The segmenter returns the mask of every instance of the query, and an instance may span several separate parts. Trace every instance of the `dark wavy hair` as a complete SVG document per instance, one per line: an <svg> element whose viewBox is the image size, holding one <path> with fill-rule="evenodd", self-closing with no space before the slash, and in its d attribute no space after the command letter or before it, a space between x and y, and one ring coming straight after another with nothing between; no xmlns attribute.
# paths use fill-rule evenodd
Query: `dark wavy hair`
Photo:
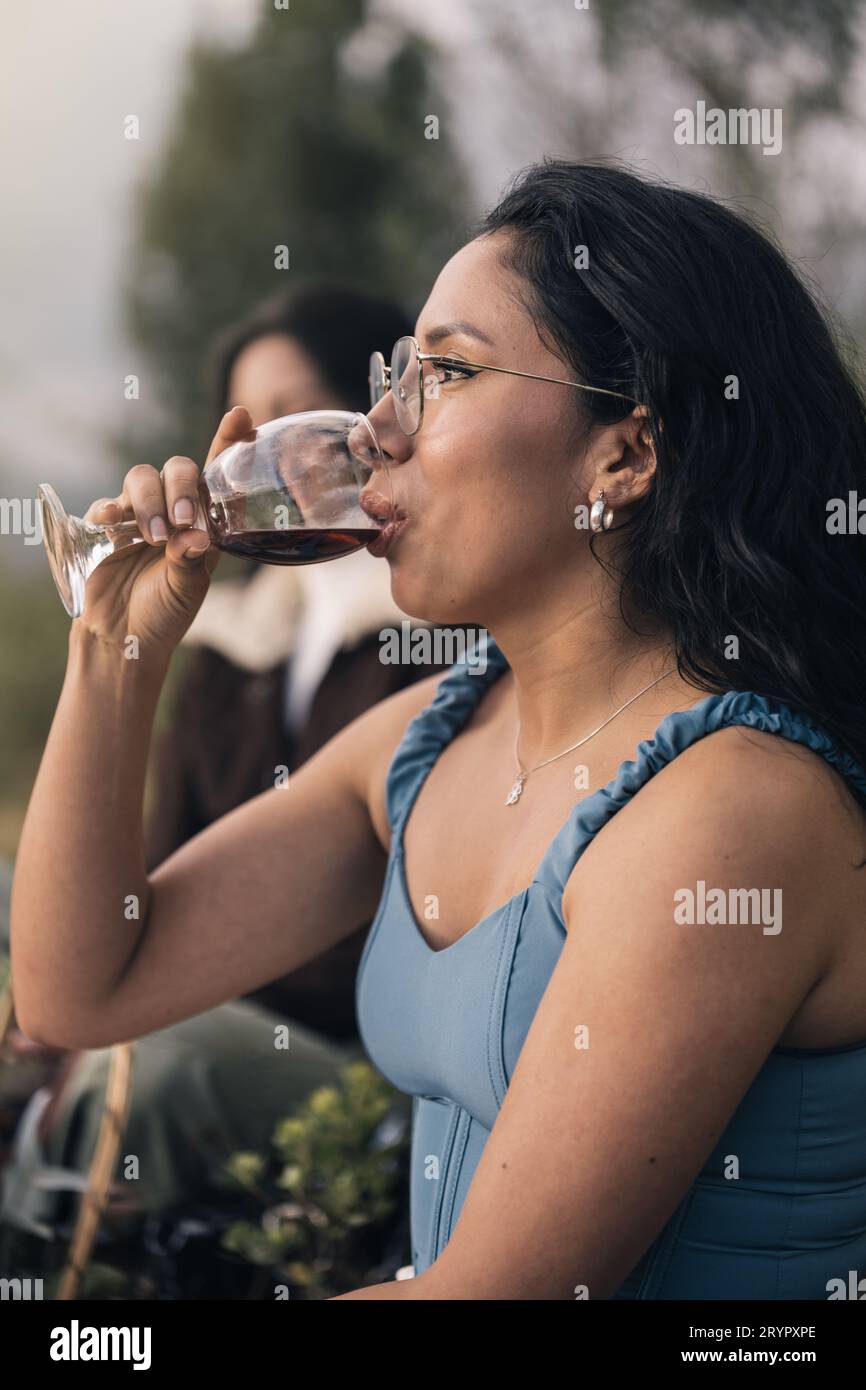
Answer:
<svg viewBox="0 0 866 1390"><path fill-rule="evenodd" d="M242 350L258 338L275 334L291 337L310 355L321 375L350 410L365 412L370 408L368 376L369 354L380 349L389 361L394 340L414 330L407 311L391 299L371 294L335 281L310 277L257 303L245 318L225 329L215 341L205 368L217 418L228 408L228 392L232 369Z"/></svg>
<svg viewBox="0 0 866 1390"><path fill-rule="evenodd" d="M680 674L710 694L734 688L776 698L809 715L856 761L866 768L866 537L828 533L828 502L866 494L866 402L816 299L766 232L708 196L646 179L619 165L548 158L518 173L497 206L474 228L474 236L508 230L502 261L527 287L522 301L546 344L562 356L582 382L624 393L645 405L658 465L652 487L620 528L616 567L621 615L634 631L642 614L672 631ZM609 397L574 392L583 424L612 423L633 408ZM739 660L725 659L725 641L731 633L739 638ZM588 250L587 268L576 269L576 247ZM738 378L738 399L725 398L730 377Z"/></svg>

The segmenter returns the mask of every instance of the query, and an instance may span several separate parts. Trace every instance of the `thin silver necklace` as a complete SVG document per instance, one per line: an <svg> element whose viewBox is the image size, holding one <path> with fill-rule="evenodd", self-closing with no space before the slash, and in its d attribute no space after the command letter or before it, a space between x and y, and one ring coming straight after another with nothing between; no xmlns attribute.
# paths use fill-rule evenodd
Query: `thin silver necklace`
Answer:
<svg viewBox="0 0 866 1390"><path fill-rule="evenodd" d="M676 666L667 671L628 700L607 719L589 734L557 755L547 759L526 771L522 769L517 752L520 733L519 721L514 746L514 756L519 775L512 787L504 804L513 805L518 801L522 793L525 782L533 772L554 761L584 744L614 719L620 713L644 693L676 670Z"/></svg>

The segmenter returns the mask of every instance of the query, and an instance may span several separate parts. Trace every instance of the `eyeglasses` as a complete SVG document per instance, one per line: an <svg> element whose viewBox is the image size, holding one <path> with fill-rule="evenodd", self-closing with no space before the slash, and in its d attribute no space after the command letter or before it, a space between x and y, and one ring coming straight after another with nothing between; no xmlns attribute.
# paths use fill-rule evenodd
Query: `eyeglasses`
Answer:
<svg viewBox="0 0 866 1390"><path fill-rule="evenodd" d="M636 400L621 393L564 380L490 365L471 362L461 358L422 352L418 341L412 336L403 336L393 346L390 367L386 365L383 354L377 350L370 356L369 379L371 406L375 406L390 388L393 395L397 419L404 433L410 436L417 432L422 423L424 399L429 395L438 396L438 387L450 380L467 379L484 370L566 385L582 390L616 397L637 404ZM425 361L434 364L436 374L425 382L422 365Z"/></svg>

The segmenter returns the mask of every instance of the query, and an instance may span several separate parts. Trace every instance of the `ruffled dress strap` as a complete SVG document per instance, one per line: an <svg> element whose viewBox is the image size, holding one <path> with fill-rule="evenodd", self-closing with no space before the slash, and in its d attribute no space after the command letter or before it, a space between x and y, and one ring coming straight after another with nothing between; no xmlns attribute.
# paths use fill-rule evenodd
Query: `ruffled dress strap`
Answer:
<svg viewBox="0 0 866 1390"><path fill-rule="evenodd" d="M410 721L389 765L386 781L386 806L392 837L392 850L400 842L404 825L422 784L441 751L464 727L484 693L507 668L507 660L488 632L484 633L478 644L450 668L439 682L433 700Z"/></svg>
<svg viewBox="0 0 866 1390"><path fill-rule="evenodd" d="M551 844L534 879L561 894L579 856L602 827L663 767L701 738L726 727L742 726L774 734L805 746L820 754L846 781L866 812L866 771L809 716L780 701L751 692L729 691L710 695L690 709L669 714L660 724L653 737L640 743L634 759L622 763L613 779L605 786L581 800Z"/></svg>

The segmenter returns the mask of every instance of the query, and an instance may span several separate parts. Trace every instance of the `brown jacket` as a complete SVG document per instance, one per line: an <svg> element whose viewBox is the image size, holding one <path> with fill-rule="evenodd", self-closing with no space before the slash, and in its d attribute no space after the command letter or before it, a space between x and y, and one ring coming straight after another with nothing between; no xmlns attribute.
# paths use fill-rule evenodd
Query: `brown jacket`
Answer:
<svg viewBox="0 0 866 1390"><path fill-rule="evenodd" d="M228 656L203 643L190 653L173 702L170 727L154 740L152 770L154 790L147 827L147 867L154 868L185 841L246 800L274 786L276 766L297 769L343 727L380 700L448 666L383 664L380 659L382 614L369 613L376 630L337 649L315 692L306 719L293 736L282 711L292 655L260 672L234 663ZM247 996L339 1042L357 1038L354 995L356 971L370 923L311 962ZM401 613L396 608L390 622L399 628ZM226 648L225 625L221 623L219 641Z"/></svg>

